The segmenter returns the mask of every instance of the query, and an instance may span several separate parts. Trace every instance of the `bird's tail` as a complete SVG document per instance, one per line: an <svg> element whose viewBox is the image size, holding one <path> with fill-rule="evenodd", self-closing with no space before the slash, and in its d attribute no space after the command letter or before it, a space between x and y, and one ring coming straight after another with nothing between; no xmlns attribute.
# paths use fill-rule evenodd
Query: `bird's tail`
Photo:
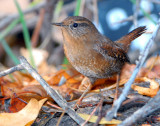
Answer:
<svg viewBox="0 0 160 126"><path fill-rule="evenodd" d="M124 48L127 53L129 46L131 42L132 41L143 34L143 32L144 34L146 30L146 26L141 26L143 27L139 27L135 29L129 33L118 40L115 42L118 43L123 47L121 48Z"/></svg>

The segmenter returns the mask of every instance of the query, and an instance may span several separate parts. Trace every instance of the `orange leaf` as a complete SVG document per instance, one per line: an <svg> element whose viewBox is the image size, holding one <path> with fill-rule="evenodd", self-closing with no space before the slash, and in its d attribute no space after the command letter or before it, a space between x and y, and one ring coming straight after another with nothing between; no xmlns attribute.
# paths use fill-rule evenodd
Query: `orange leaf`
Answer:
<svg viewBox="0 0 160 126"><path fill-rule="evenodd" d="M49 78L51 79L47 81L48 83L52 85L56 85L59 84L60 81L63 76L67 81L67 82L72 84L77 83L80 81L78 80L77 80L71 76L64 70L61 70L55 74L52 78Z"/></svg>
<svg viewBox="0 0 160 126"><path fill-rule="evenodd" d="M149 88L137 86L138 85L132 85L132 89L138 91L139 94L146 95L152 97L154 97L157 93L159 90L159 84L154 80L144 77L145 78L139 78L134 81L138 81L145 82L147 81L150 82L150 87Z"/></svg>
<svg viewBox="0 0 160 126"><path fill-rule="evenodd" d="M136 66L135 64L125 64L121 72L121 77L119 78L124 79L129 79L131 76ZM147 76L149 78L159 78L160 76L159 74L158 76L158 72L156 73L152 71L148 70L150 69L145 68L141 68L141 69L138 74L137 77L146 77L146 73L148 73Z"/></svg>
<svg viewBox="0 0 160 126"><path fill-rule="evenodd" d="M20 110L26 106L26 103L22 102L20 99L16 98L12 98L11 101L9 108L9 112L14 113L12 112L16 112Z"/></svg>

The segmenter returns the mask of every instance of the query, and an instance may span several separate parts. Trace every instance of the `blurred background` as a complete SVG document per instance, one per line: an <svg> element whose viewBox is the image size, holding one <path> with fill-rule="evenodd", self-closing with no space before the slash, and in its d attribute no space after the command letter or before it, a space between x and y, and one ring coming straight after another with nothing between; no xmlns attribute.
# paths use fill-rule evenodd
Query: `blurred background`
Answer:
<svg viewBox="0 0 160 126"><path fill-rule="evenodd" d="M133 64L138 58L140 52L144 49L146 44L151 36L157 23L159 18L160 8L160 0L1 0L0 9L0 62L1 68L10 67L19 63L18 56L22 55L26 57L34 67L40 68L45 66L50 70L47 66L51 66L56 69L61 68L61 64L68 64L63 52L63 38L60 29L51 25L52 22L60 22L69 16L83 16L89 19L93 22L100 32L114 41L120 38L127 33L135 28L139 26L147 26L147 33L132 42L131 47L128 54ZM160 46L160 33L157 37L151 50L149 56L155 55L159 52Z"/></svg>

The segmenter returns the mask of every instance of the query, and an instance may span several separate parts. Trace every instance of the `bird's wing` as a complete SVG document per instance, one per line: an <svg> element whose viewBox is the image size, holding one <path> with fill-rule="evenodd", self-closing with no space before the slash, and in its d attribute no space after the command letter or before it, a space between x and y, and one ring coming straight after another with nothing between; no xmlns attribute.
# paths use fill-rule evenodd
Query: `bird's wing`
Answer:
<svg viewBox="0 0 160 126"><path fill-rule="evenodd" d="M128 56L122 48L115 43L113 42L109 42L107 43L95 44L94 49L99 53L105 57L107 58L107 56L108 56L117 60L119 60L125 62L130 62L129 58Z"/></svg>

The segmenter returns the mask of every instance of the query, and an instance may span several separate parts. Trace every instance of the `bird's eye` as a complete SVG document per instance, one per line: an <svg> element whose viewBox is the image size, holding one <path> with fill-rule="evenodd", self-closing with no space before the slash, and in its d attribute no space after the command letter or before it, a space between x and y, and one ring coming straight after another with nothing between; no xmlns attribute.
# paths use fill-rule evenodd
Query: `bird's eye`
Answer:
<svg viewBox="0 0 160 126"><path fill-rule="evenodd" d="M73 26L74 28L78 27L78 23L74 23Z"/></svg>

